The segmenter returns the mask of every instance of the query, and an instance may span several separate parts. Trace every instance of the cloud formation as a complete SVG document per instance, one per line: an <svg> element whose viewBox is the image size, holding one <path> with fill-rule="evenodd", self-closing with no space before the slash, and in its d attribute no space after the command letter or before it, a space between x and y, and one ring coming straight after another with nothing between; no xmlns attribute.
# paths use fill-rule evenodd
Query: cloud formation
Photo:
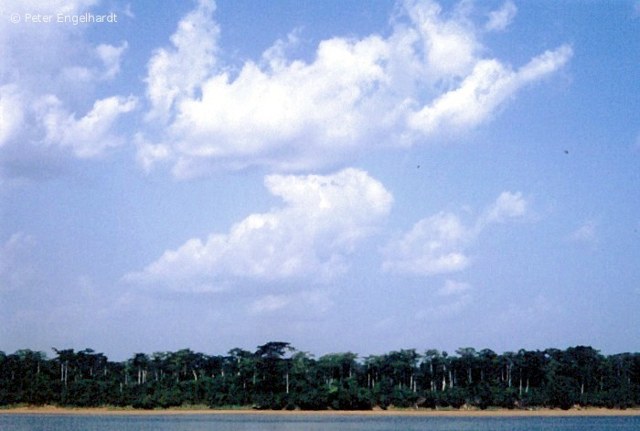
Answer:
<svg viewBox="0 0 640 431"><path fill-rule="evenodd" d="M458 272L464 270L470 263L470 259L465 252L475 240L488 226L524 216L526 212L527 203L520 193L504 192L478 217L475 223L467 226L462 221L459 216L451 213L441 212L420 220L407 232L398 238L390 241L383 250L385 258L381 268L385 271L400 274L405 274L425 276Z"/></svg>
<svg viewBox="0 0 640 431"><path fill-rule="evenodd" d="M365 172L355 169L347 169L334 174L323 176L317 175L295 176L270 175L265 178L265 185L271 194L282 198L285 205L269 212L252 214L233 226L226 234L212 234L204 240L197 238L189 240L176 250L168 250L157 260L140 272L127 275L125 280L144 283L163 283L169 288L181 290L215 289L239 279L249 279L266 281L305 278L311 280L329 280L347 269L345 257L351 253L359 241L375 232L378 224L389 212L393 198L381 184ZM273 297L255 305L255 311L272 308L284 300L280 297Z"/></svg>
<svg viewBox="0 0 640 431"><path fill-rule="evenodd" d="M57 146L63 148L69 148L77 158L89 158L101 155L107 148L120 145L125 139L115 133L114 124L120 116L133 110L136 106L136 99L132 97L126 98L115 96L95 101L91 110L83 118L76 119L76 115L67 111L60 100L55 96L49 95L36 103L35 108L37 117L45 132L43 142L49 146Z"/></svg>
<svg viewBox="0 0 640 431"><path fill-rule="evenodd" d="M165 124L155 145L141 139L138 158L147 169L160 160L171 163L174 174L179 177L199 176L214 168L239 169L254 165L266 166L274 170L299 171L345 163L362 151L388 147L404 147L427 141L435 134L464 131L486 121L524 86L548 76L565 65L572 55L571 47L563 45L540 54L517 69L496 59L483 57L485 50L480 39L482 32L468 17L469 9L459 6L453 15L445 15L437 2L405 0L392 20L393 29L388 36L374 34L359 38L336 37L320 41L311 62L287 56L288 45L296 43L296 37L277 41L257 60L244 62L235 75L218 57L219 28L213 17L214 4L201 0L196 9L183 18L171 39L171 46L157 50L148 65L147 96L150 103L149 118L164 118ZM486 25L489 30L503 30L517 13L512 3L508 1L501 9L491 14Z"/></svg>
<svg viewBox="0 0 640 431"><path fill-rule="evenodd" d="M502 192L495 201L485 212L479 219L479 229L483 228L485 225L493 223L502 223L510 219L524 216L526 213L528 204L520 192L513 193L511 192Z"/></svg>
<svg viewBox="0 0 640 431"><path fill-rule="evenodd" d="M406 233L399 239L391 242L385 249L384 253L387 257L383 264L383 269L390 272L429 275L459 271L468 266L470 260L463 252L464 246L469 240L470 233L456 215L442 212L419 221Z"/></svg>
<svg viewBox="0 0 640 431"><path fill-rule="evenodd" d="M168 44L153 51L148 59L144 88L136 95L108 94L104 86L120 75L122 61L129 48L128 42L89 43L83 26L19 24L1 28L0 49L5 55L0 68L0 166L4 175L17 170L6 167L18 160L20 166L58 160L61 156L84 159L100 157L114 147L132 143L137 151L136 160L148 172L161 162L179 178L197 177L218 170L262 166L274 172L303 172L345 166L363 152L425 144L443 134L458 133L485 123L524 86L553 74L568 62L573 52L568 44L549 49L517 68L489 55L481 37L488 31L504 31L518 11L510 0L477 25L473 7L463 1L449 12L432 0L406 0L398 3L390 20L390 30L385 34L327 38L318 42L310 61L293 57L291 48L299 42L295 32L266 49L261 57L238 64L225 64L224 46L219 45L222 30L215 19L215 3L211 0L198 0L194 9L181 18ZM94 0L40 2L12 0L6 9L21 14L75 14L97 9L101 2ZM137 111L145 119L138 128L121 134L120 121Z"/></svg>
<svg viewBox="0 0 640 431"><path fill-rule="evenodd" d="M5 167L18 160L21 166L68 157L85 159L100 157L114 147L132 142L137 151L136 160L147 171L162 162L180 179L205 175L214 170L262 166L274 172L303 172L346 165L363 152L425 144L439 136L462 132L490 120L495 113L525 86L553 74L567 63L573 54L570 45L554 47L516 67L488 55L481 37L488 31L503 31L515 17L517 9L510 0L479 23L473 8L463 1L449 12L432 0L406 0L398 3L390 20L390 32L356 37L334 37L319 41L310 61L292 57L290 48L299 43L296 34L275 42L259 57L236 65L223 62L225 47L220 45L221 28L216 21L214 0L198 0L194 9L181 18L168 44L153 51L148 59L144 88L136 95L105 94L104 86L120 75L122 61L129 48L128 42L89 43L83 26L21 24L1 28L0 49L5 55L0 68L0 167L5 175L16 170ZM20 14L74 14L95 10L101 3L96 0L41 1L13 0L5 9ZM135 131L118 132L120 121L143 107L139 113L145 120Z"/></svg>
<svg viewBox="0 0 640 431"><path fill-rule="evenodd" d="M148 114L149 118L154 119L167 120L175 102L180 100L192 98L196 89L200 87L216 63L215 58L219 33L218 25L213 21L213 14L215 10L215 3L205 0L199 0L196 8L179 21L177 30L171 37L171 47L157 49L149 61L148 67L147 86L147 96L151 104L151 109Z"/></svg>
<svg viewBox="0 0 640 431"><path fill-rule="evenodd" d="M258 315L279 314L283 309L287 309L287 315L298 318L316 314L321 314L327 311L333 304L327 293L320 290L303 291L284 294L269 294L261 297L253 301L248 307L249 314L254 315Z"/></svg>
<svg viewBox="0 0 640 431"><path fill-rule="evenodd" d="M127 140L126 134L118 132L119 120L137 108L137 97L117 95L96 98L97 89L108 84L119 75L123 58L128 48L128 42L91 44L85 38L86 26L62 25L54 23L30 23L23 19L20 23L0 26L0 52L4 53L0 68L0 170L3 175L14 175L18 172L9 165L16 163L23 167L36 166L42 170L48 163L57 164L61 158L93 158L103 155L109 148L124 144ZM24 17L28 15L73 15L93 10L100 3L95 0L71 0L42 2L23 0L12 0L3 3L4 21L9 22L9 13ZM21 169L20 175L27 175L36 169Z"/></svg>
<svg viewBox="0 0 640 431"><path fill-rule="evenodd" d="M11 140L20 129L23 116L22 101L15 86L13 85L0 86L0 148Z"/></svg>
<svg viewBox="0 0 640 431"><path fill-rule="evenodd" d="M517 12L517 8L513 2L509 0L510 1L506 1L500 9L493 11L489 14L489 19L484 28L489 31L504 31L511 23L515 17Z"/></svg>
<svg viewBox="0 0 640 431"><path fill-rule="evenodd" d="M597 244L598 240L598 224L593 220L587 220L580 226L569 235L569 240L576 243L588 244L593 246Z"/></svg>

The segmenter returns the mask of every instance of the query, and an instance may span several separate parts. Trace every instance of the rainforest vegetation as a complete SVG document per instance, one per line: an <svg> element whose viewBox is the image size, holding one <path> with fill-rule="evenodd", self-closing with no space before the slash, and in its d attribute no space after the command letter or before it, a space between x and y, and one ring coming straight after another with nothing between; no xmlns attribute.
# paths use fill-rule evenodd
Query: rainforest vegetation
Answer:
<svg viewBox="0 0 640 431"><path fill-rule="evenodd" d="M140 353L123 362L110 361L105 355L92 350L52 349L56 356L50 359L42 352L21 349L12 354L0 353L0 405L6 406L19 404L88 407L109 405L147 409L194 405L206 405L213 408L239 406L261 409L358 410L392 406L425 408L474 406L482 409L490 407L515 408L547 407L567 409L575 405L624 408L640 405L640 353L603 354L591 347L581 346L559 349L497 353L488 349L460 348L452 355L436 350L419 351L410 349L360 358L352 352L323 355L317 358L306 352L298 351L287 342L269 342L252 351L236 348L223 355L209 355L185 349L174 352Z"/></svg>

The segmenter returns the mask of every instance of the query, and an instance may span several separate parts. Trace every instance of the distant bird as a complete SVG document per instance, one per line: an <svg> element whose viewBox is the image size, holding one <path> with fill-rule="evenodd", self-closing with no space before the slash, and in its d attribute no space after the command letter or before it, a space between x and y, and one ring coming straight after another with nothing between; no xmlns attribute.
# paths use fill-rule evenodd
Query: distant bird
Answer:
<svg viewBox="0 0 640 431"><path fill-rule="evenodd" d="M569 154L569 151L565 149L564 152L565 154Z"/></svg>
<svg viewBox="0 0 640 431"><path fill-rule="evenodd" d="M418 169L420 169L420 165L418 163L417 168Z"/></svg>

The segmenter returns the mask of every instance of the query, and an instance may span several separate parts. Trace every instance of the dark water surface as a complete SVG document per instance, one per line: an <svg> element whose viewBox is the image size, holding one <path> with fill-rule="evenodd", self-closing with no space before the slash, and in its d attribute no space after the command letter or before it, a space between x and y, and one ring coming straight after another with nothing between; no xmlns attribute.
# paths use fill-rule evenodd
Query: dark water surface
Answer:
<svg viewBox="0 0 640 431"><path fill-rule="evenodd" d="M78 415L69 416L43 415L15 415L0 415L0 430L5 431L178 431L202 431L206 430L227 431L482 431L640 431L640 417L527 417L507 418L503 417L487 418L408 417L404 416L384 417L358 416L294 415L236 415L232 414L202 415L156 415L151 416L123 415L88 416Z"/></svg>

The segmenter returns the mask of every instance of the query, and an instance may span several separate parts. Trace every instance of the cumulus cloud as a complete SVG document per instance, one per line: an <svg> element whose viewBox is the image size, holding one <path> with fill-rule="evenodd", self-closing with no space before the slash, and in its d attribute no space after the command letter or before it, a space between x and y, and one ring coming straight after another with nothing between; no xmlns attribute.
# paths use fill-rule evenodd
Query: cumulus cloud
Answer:
<svg viewBox="0 0 640 431"><path fill-rule="evenodd" d="M109 80L119 75L122 56L128 47L128 44L125 40L120 46L116 46L108 44L101 44L97 46L95 50L98 57L103 62L104 70L99 78Z"/></svg>
<svg viewBox="0 0 640 431"><path fill-rule="evenodd" d="M219 31L217 24L213 21L212 16L216 5L211 1L199 0L196 9L189 13L179 22L177 31L171 36L171 47L158 49L151 58L148 65L147 88L147 94L152 107L149 113L149 118L166 119L175 101L193 97L195 89L199 87L211 72L212 68L215 64L215 56Z"/></svg>
<svg viewBox="0 0 640 431"><path fill-rule="evenodd" d="M75 115L66 111L57 97L50 95L45 97L36 104L39 119L45 130L44 141L49 145L70 148L75 156L81 158L88 158L97 156L103 153L106 148L116 146L122 142L122 138L114 134L113 127L115 123L122 114L132 111L136 105L136 99L132 97L126 98L116 96L98 100L94 104L91 110L84 116L77 120Z"/></svg>
<svg viewBox="0 0 640 431"><path fill-rule="evenodd" d="M134 108L133 98L122 95L93 96L96 89L119 76L128 41L92 44L87 40L84 26L23 24L3 27L0 39L0 50L5 54L0 69L0 163L6 162L6 152L22 155L23 162L46 145L48 151L58 149L81 158L97 157L128 139L134 141L139 164L147 171L160 163L169 167L177 178L189 178L222 169L238 169L258 165L276 171L299 172L343 165L364 152L427 143L437 135L461 132L490 120L495 113L525 86L552 74L569 62L573 50L567 45L552 48L518 67L489 56L481 38L486 30L504 30L517 11L510 0L491 14L484 29L473 23L472 9L463 1L450 12L431 0L407 0L399 3L391 19L389 33L327 38L318 42L311 60L295 58L287 47L298 43L295 31L285 40L275 41L260 57L237 64L225 64L220 38L221 30L215 19L215 3L211 0L198 0L194 9L181 18L168 43L153 52L147 64L145 124L129 136L118 136L116 119L130 115ZM14 0L5 7L15 13L72 14L94 10L100 5L98 0L72 0L45 2ZM89 146L85 135L79 144L70 144L74 131L97 132L89 123L100 129L99 143ZM55 142L51 139L71 124L73 130Z"/></svg>
<svg viewBox="0 0 640 431"><path fill-rule="evenodd" d="M428 134L477 126L490 118L497 108L514 95L518 89L528 83L539 79L564 65L572 55L572 50L568 45L564 45L555 50L548 51L537 57L516 71L494 59L478 61L469 75L464 78L459 87L445 93L420 110L409 114L408 122L412 129Z"/></svg>
<svg viewBox="0 0 640 431"><path fill-rule="evenodd" d="M345 257L352 252L359 241L374 232L378 224L389 212L393 198L381 184L365 172L355 169L347 169L331 175L317 175L295 176L270 175L265 178L265 185L271 194L282 198L285 205L269 212L252 214L233 226L227 234L214 233L204 240L197 238L189 240L176 250L168 250L157 260L140 272L128 274L125 280L144 283L163 282L171 288L191 290L205 282L214 285L244 278L267 281L306 278L317 280L328 280L346 270ZM284 299L266 299L262 307L273 307Z"/></svg>
<svg viewBox="0 0 640 431"><path fill-rule="evenodd" d="M458 6L456 12L450 19L443 17L443 9L438 3L431 1L408 0L403 3L404 12L408 17L411 23L407 29L400 27L395 30L403 36L405 31L410 35L416 36L415 44L406 48L413 49L415 45L419 50L412 53L423 57L418 59L421 68L434 80L452 77L459 78L468 73L478 58L481 49L481 45L475 34L475 29L467 17L468 12L462 2Z"/></svg>
<svg viewBox="0 0 640 431"><path fill-rule="evenodd" d="M113 79L119 74L122 57L128 47L128 43L125 41L118 46L107 44L100 44L91 51L87 52L88 55L98 60L99 64L88 66L71 65L62 67L61 72L61 76L65 82L72 83L77 82L90 84L101 81L108 81Z"/></svg>
<svg viewBox="0 0 640 431"><path fill-rule="evenodd" d="M484 28L489 31L504 31L511 23L515 17L517 12L517 8L513 2L509 0L510 1L505 2L501 8L497 10L493 11L489 14L489 19Z"/></svg>
<svg viewBox="0 0 640 431"><path fill-rule="evenodd" d="M119 76L122 59L128 47L128 42L91 44L85 37L86 26L29 23L24 21L19 24L3 26L0 30L0 52L4 52L0 68L0 169L4 175L16 175L12 166L18 163L21 167L19 175L29 175L36 165L39 170L46 169L48 163L55 165L66 156L88 158L100 156L109 148L123 143L125 139L117 130L118 120L135 109L136 98L116 95L96 98L97 89ZM15 13L21 16L34 15L78 14L95 10L99 2L94 0L65 0L45 2L22 0L3 2L4 13Z"/></svg>
<svg viewBox="0 0 640 431"><path fill-rule="evenodd" d="M521 192L511 193L513 192L503 192L498 197L496 201L484 213L480 220L481 224L497 223L501 223L507 220L525 215L527 210L527 202L523 197Z"/></svg>
<svg viewBox="0 0 640 431"><path fill-rule="evenodd" d="M7 85L3 86L0 86L0 148L6 143L10 141L13 136L19 131L23 118L23 107L22 101L15 86L11 85Z"/></svg>
<svg viewBox="0 0 640 431"><path fill-rule="evenodd" d="M469 263L469 258L461 251L468 240L469 232L456 215L445 213L440 213L418 221L409 232L405 233L400 239L393 241L386 247L385 252L387 258L383 264L383 269L392 272L426 275L455 272L464 269Z"/></svg>
<svg viewBox="0 0 640 431"><path fill-rule="evenodd" d="M154 165L162 161L168 160L172 154L171 149L169 145L155 144L147 140L144 135L140 133L136 133L133 138L133 142L137 149L136 154L136 160L139 166L147 173L151 171Z"/></svg>
<svg viewBox="0 0 640 431"><path fill-rule="evenodd" d="M598 237L598 227L597 223L593 220L587 220L569 235L569 239L574 242L578 243L594 245L597 243Z"/></svg>
<svg viewBox="0 0 640 431"><path fill-rule="evenodd" d="M471 260L466 254L467 250L482 232L490 225L521 217L526 214L526 201L520 193L503 192L498 197L478 218L474 224L466 226L456 214L443 212L425 218L419 221L407 232L387 244L382 251L385 257L381 268L387 272L425 276L458 272L463 270L470 264Z"/></svg>
<svg viewBox="0 0 640 431"><path fill-rule="evenodd" d="M213 167L237 169L252 165L265 165L277 170L305 170L342 163L364 150L411 145L427 140L435 134L462 131L485 122L524 86L551 74L569 61L573 51L566 45L549 50L517 69L497 59L483 57L485 50L480 39L482 31L473 25L466 8L459 6L456 13L447 16L438 4L432 1L406 0L392 20L393 30L387 37L375 34L357 38L334 37L320 42L311 61L288 57L285 47L296 39L275 42L259 59L245 61L235 73L218 59L220 30L213 17L214 4L202 0L194 11L181 20L169 46L156 51L148 64L147 94L151 107L147 118L163 118L166 122L157 145L165 148L175 176L188 177L203 174ZM508 2L489 19L494 30L506 26L515 12L512 3ZM149 168L154 159L138 156ZM139 149L147 154L154 153L146 146Z"/></svg>

